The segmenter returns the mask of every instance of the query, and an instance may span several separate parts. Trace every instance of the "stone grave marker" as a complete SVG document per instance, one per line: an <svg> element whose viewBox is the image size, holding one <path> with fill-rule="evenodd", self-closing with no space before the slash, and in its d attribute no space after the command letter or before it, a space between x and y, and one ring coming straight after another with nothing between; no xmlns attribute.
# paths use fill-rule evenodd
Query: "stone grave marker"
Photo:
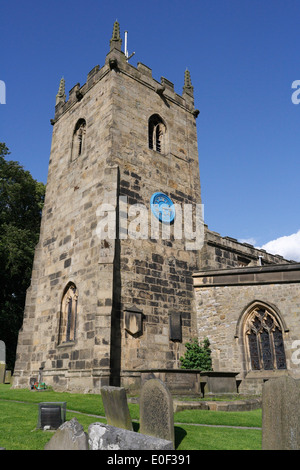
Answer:
<svg viewBox="0 0 300 470"><path fill-rule="evenodd" d="M159 379L148 379L142 386L140 397L140 433L171 441L175 448L174 418L173 413L173 400L169 390L163 382Z"/></svg>
<svg viewBox="0 0 300 470"><path fill-rule="evenodd" d="M262 450L300 450L300 380L295 379L290 376L284 376L269 380L263 384L262 402Z"/></svg>
<svg viewBox="0 0 300 470"><path fill-rule="evenodd" d="M174 450L173 442L155 437L119 428L105 424L96 422L90 425L88 430L89 440L89 449L92 450Z"/></svg>
<svg viewBox="0 0 300 470"><path fill-rule="evenodd" d="M84 431L82 425L78 422L76 418L72 418L71 420L66 422L61 425L52 437L49 442L45 445L44 450L89 450L88 445L88 435Z"/></svg>
<svg viewBox="0 0 300 470"><path fill-rule="evenodd" d="M107 420L108 425L114 426L120 428L126 429L131 431L133 430L132 423L127 401L126 393L124 388L121 387L105 386L101 388L101 394L105 411L105 415Z"/></svg>
<svg viewBox="0 0 300 470"><path fill-rule="evenodd" d="M11 372L10 370L6 370L5 373L5 378L4 383L7 384L11 384L12 382Z"/></svg>
<svg viewBox="0 0 300 470"><path fill-rule="evenodd" d="M4 383L5 381L6 362L6 347L4 341L0 340L0 383Z"/></svg>

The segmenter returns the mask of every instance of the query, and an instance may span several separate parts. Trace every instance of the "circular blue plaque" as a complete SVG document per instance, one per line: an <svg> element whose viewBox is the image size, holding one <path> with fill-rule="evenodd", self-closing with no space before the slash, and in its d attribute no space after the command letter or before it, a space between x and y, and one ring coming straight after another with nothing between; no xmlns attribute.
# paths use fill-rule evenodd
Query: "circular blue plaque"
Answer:
<svg viewBox="0 0 300 470"><path fill-rule="evenodd" d="M160 192L155 192L151 197L150 203L152 212L161 222L170 223L174 220L175 216L175 207L171 199L165 194Z"/></svg>

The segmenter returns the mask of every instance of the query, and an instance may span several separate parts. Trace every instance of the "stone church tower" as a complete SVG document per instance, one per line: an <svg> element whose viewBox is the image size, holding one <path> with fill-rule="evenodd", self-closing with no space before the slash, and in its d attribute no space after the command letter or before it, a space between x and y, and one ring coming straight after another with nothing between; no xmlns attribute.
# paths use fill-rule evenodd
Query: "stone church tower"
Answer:
<svg viewBox="0 0 300 470"><path fill-rule="evenodd" d="M160 83L153 78L151 69L141 63L134 68L123 51L118 22L115 22L105 65L92 69L84 86L74 85L66 102L64 79L60 84L56 102L46 195L39 242L36 248L31 283L27 293L23 325L19 337L13 387L26 387L42 371L43 381L57 389L99 392L101 386L109 384L130 387L138 378L141 370L177 368L187 340L196 335L196 316L192 274L198 270L199 247L188 249L186 230L180 231L186 220L184 206L194 211L201 206L198 154L193 89L189 72L185 71L182 95L175 93L173 83L162 77ZM170 229L170 236L162 235L166 227Z"/></svg>

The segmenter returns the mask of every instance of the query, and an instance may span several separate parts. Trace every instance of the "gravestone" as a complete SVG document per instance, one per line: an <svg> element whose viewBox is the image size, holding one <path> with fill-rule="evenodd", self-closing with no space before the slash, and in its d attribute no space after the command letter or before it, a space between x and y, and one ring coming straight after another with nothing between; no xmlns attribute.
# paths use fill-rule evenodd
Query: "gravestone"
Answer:
<svg viewBox="0 0 300 470"><path fill-rule="evenodd" d="M6 349L4 341L0 340L0 383L4 383L5 381L6 362Z"/></svg>
<svg viewBox="0 0 300 470"><path fill-rule="evenodd" d="M300 450L300 381L288 376L283 376L275 379L271 379L264 383L262 397L262 450Z"/></svg>
<svg viewBox="0 0 300 470"><path fill-rule="evenodd" d="M61 425L52 437L49 442L45 445L44 450L88 450L88 438L87 433L85 433L81 424L79 424L75 417L70 420L66 422Z"/></svg>
<svg viewBox="0 0 300 470"><path fill-rule="evenodd" d="M126 393L124 388L121 387L105 386L101 388L101 394L105 411L105 415L107 420L107 424L120 428L126 429L131 431L133 430L132 423L127 401Z"/></svg>
<svg viewBox="0 0 300 470"><path fill-rule="evenodd" d="M11 372L10 370L6 370L5 373L5 378L4 383L7 384L11 384L12 381Z"/></svg>
<svg viewBox="0 0 300 470"><path fill-rule="evenodd" d="M167 440L172 441L175 447L174 425L173 408L173 400L169 390L161 380L157 379L149 379L142 386L140 397L140 433L153 436Z"/></svg>
<svg viewBox="0 0 300 470"><path fill-rule="evenodd" d="M90 425L88 430L89 438L89 449L92 450L172 450L174 449L172 441L162 439L123 429L97 422Z"/></svg>
<svg viewBox="0 0 300 470"><path fill-rule="evenodd" d="M46 428L53 429L58 429L66 420L66 402L40 402L38 405L38 418L37 429L42 429Z"/></svg>

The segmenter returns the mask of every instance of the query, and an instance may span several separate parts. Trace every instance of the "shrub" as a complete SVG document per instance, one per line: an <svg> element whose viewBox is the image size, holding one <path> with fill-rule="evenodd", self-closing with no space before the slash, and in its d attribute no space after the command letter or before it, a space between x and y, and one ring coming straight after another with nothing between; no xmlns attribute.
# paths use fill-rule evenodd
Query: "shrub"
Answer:
<svg viewBox="0 0 300 470"><path fill-rule="evenodd" d="M211 349L209 348L210 344L209 339L205 338L200 344L198 340L199 339L195 338L185 344L186 350L184 356L180 357L181 365L181 369L199 369L205 371L212 371Z"/></svg>

